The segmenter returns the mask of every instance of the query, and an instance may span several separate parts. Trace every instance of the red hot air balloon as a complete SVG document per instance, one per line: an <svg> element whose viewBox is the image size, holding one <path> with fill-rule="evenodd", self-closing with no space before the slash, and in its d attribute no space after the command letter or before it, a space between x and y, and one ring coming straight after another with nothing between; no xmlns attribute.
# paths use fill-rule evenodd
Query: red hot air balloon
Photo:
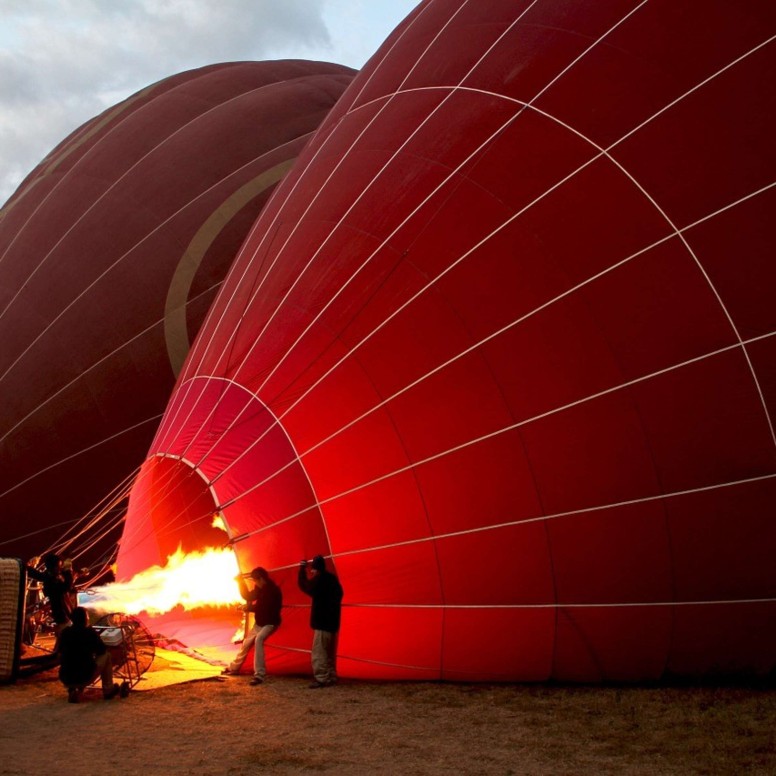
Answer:
<svg viewBox="0 0 776 776"><path fill-rule="evenodd" d="M243 570L261 564L283 580L290 614L272 641L277 670L302 669L309 639L303 605L293 578L297 561L321 552L336 569L346 591L339 655L341 673L353 676L482 680L644 680L669 676L773 671L776 652L776 526L772 517L776 494L776 321L773 229L776 8L771 2L744 3L613 0L591 3L474 0L422 3L394 32L349 87L261 215L232 267L186 362L132 497L118 565L123 575L156 561L206 513L221 508Z"/></svg>
<svg viewBox="0 0 776 776"><path fill-rule="evenodd" d="M181 73L146 88L78 129L37 166L0 213L0 510L1 552L28 557L61 538L65 529L92 510L120 521L123 510L111 506L125 495L124 482L142 462L190 344L233 258L274 188L354 75L350 68L318 62L282 61L225 63ZM115 527L101 540L107 520L77 541L92 558L114 545L120 533Z"/></svg>

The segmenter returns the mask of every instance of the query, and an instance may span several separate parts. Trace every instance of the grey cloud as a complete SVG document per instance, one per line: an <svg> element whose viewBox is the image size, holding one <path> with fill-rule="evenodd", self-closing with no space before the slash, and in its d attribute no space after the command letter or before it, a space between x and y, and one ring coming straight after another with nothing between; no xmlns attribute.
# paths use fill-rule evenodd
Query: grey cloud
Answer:
<svg viewBox="0 0 776 776"><path fill-rule="evenodd" d="M5 201L21 181L65 136L98 113L145 86L177 72L220 61L272 59L293 56L310 59L310 52L331 50L331 39L323 19L323 0L221 0L217 3L205 0L87 0L0 0L3 28L0 35L0 205Z"/></svg>

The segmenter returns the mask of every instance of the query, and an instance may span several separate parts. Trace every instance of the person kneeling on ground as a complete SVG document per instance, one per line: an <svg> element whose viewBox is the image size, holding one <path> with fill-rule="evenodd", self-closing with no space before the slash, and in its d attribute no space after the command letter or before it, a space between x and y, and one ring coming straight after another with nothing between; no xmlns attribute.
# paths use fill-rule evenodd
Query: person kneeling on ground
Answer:
<svg viewBox="0 0 776 776"><path fill-rule="evenodd" d="M114 683L110 654L96 630L88 625L87 609L80 607L75 607L70 614L72 625L62 631L59 642L60 660L59 679L68 688L68 702L77 703L85 687L100 675L103 695L107 701L119 693L119 685Z"/></svg>

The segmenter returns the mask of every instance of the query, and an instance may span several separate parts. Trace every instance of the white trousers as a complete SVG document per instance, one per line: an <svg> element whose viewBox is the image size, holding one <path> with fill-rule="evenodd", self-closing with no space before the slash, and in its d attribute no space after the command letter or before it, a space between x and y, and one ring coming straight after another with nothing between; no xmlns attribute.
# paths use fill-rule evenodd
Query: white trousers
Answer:
<svg viewBox="0 0 776 776"><path fill-rule="evenodd" d="M228 669L230 673L237 673L245 660L251 648L255 643L254 660L254 677L264 679L266 675L265 659L264 652L264 643L271 634L277 629L277 625L266 625L259 627L255 623L245 638L237 655L233 661L229 664Z"/></svg>
<svg viewBox="0 0 776 776"><path fill-rule="evenodd" d="M314 630L311 658L314 679L321 684L332 684L337 681L336 668L336 650L337 634L320 630Z"/></svg>

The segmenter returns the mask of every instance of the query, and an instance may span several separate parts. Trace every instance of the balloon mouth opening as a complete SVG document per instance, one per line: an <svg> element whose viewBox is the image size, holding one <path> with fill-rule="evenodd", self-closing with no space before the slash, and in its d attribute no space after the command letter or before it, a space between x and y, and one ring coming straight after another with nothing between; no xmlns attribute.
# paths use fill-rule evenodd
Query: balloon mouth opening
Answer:
<svg viewBox="0 0 776 776"><path fill-rule="evenodd" d="M223 547L230 541L223 514L218 511L213 491L199 470L182 458L166 455L155 455L144 463L131 495L129 509L131 513L142 516L142 520L126 528L121 542L117 565L120 579L124 580L151 566L162 565L176 552L190 553L208 548ZM213 518L218 514L221 518L221 523Z"/></svg>

